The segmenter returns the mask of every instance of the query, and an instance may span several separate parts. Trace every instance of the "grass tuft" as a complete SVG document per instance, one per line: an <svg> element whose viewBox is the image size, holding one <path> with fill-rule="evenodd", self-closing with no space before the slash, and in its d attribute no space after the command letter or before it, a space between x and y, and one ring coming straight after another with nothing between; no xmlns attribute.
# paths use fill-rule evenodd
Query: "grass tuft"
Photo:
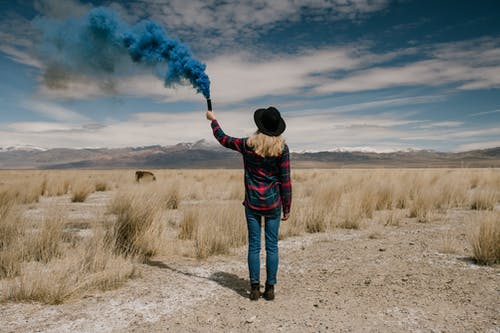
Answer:
<svg viewBox="0 0 500 333"><path fill-rule="evenodd" d="M492 189L477 189L472 193L469 206L473 210L493 210L497 202L497 198L496 191Z"/></svg>
<svg viewBox="0 0 500 333"><path fill-rule="evenodd" d="M87 199L90 194L94 192L95 188L93 187L89 184L85 182L80 182L75 184L74 184L72 188L71 189L71 202L83 202Z"/></svg>
<svg viewBox="0 0 500 333"><path fill-rule="evenodd" d="M469 241L472 247L473 253L473 257L479 264L490 265L500 263L500 212L483 212L473 217L472 221L472 225L468 235Z"/></svg>
<svg viewBox="0 0 500 333"><path fill-rule="evenodd" d="M108 191L110 188L108 184L104 181L99 181L95 183L95 191L97 192L101 192Z"/></svg>
<svg viewBox="0 0 500 333"><path fill-rule="evenodd" d="M116 195L110 205L109 210L116 215L116 220L110 233L116 252L127 257L131 256L145 262L158 251L160 240L158 236L162 233L161 216L161 204L157 197L149 197L146 192L137 194L131 193L120 193Z"/></svg>

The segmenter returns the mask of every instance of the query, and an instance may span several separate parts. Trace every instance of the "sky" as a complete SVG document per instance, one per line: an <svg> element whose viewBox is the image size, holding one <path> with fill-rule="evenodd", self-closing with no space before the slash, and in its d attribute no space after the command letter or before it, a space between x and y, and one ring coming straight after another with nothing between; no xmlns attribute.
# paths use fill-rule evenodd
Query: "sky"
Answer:
<svg viewBox="0 0 500 333"><path fill-rule="evenodd" d="M159 74L167 71L166 65L144 66L118 56L111 72L101 73L80 71L60 74L64 81L56 85L47 80L55 61L67 63L71 53L58 53L56 48L49 48L39 22L73 22L84 17L93 8L106 7L116 12L130 26L144 19L153 20L164 28L168 35L188 45L194 57L205 64L211 83L211 97L218 120L227 134L238 137L250 136L256 129L252 112L261 107L276 106L288 125L284 137L292 151L320 151L341 149L383 152L411 149L424 149L453 152L500 146L500 1L420 0L284 0L250 1L196 0L152 1L0 0L0 147L19 146L84 148L168 145L205 139L214 142L209 123L205 118L206 99L189 85L165 85ZM69 28L59 32L73 37ZM93 60L92 54L83 59Z"/></svg>

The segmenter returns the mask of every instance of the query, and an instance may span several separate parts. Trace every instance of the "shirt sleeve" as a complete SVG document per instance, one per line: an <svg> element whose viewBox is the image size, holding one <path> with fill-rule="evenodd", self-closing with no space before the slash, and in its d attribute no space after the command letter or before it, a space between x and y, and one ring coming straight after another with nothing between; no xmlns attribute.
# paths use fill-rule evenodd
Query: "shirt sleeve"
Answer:
<svg viewBox="0 0 500 333"><path fill-rule="evenodd" d="M290 167L289 150L287 145L285 145L285 148L281 158L280 167L280 191L283 209L283 213L287 215L290 211L292 198L292 187L291 180Z"/></svg>
<svg viewBox="0 0 500 333"><path fill-rule="evenodd" d="M245 140L240 138L236 138L226 135L220 126L217 120L212 120L211 125L213 132L214 136L221 145L225 147L230 149L235 150L241 153L243 151L245 143Z"/></svg>

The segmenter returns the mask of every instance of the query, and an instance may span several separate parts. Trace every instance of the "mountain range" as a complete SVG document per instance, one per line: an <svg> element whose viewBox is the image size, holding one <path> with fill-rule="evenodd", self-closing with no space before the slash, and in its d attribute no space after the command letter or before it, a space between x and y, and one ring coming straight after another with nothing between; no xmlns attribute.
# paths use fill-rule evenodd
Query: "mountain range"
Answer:
<svg viewBox="0 0 500 333"><path fill-rule="evenodd" d="M162 146L158 145L142 147L118 148L98 148L76 149L65 148L45 149L31 146L11 147L0 148L0 169L62 169L81 168L92 169L142 168L241 168L242 160L238 153L225 149L218 145L201 140L194 143L181 143L170 146ZM293 167L306 168L348 168L393 167L500 167L500 147L476 150L455 153L424 150L410 150L379 153L367 151L348 151L343 149L331 151L313 152L291 152L291 162Z"/></svg>

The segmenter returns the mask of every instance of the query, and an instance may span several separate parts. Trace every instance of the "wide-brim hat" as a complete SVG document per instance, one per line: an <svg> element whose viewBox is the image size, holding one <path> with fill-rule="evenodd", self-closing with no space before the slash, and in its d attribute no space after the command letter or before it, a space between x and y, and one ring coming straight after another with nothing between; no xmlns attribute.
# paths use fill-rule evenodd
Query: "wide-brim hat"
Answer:
<svg viewBox="0 0 500 333"><path fill-rule="evenodd" d="M286 125L279 112L276 108L271 106L265 109L264 108L258 109L254 112L254 120L260 132L270 136L278 136L282 134L286 129Z"/></svg>

